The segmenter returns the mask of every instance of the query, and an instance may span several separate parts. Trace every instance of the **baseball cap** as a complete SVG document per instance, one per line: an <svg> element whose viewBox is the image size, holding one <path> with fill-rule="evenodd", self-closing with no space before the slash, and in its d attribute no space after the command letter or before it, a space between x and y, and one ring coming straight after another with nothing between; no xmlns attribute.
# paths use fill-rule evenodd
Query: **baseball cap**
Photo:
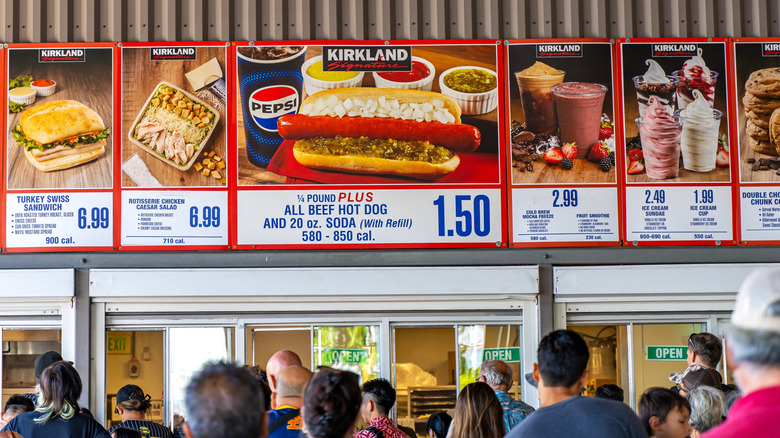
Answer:
<svg viewBox="0 0 780 438"><path fill-rule="evenodd" d="M117 393L116 403L121 403L126 401L135 399L140 401L144 400L148 397L140 387L132 384L124 385Z"/></svg>
<svg viewBox="0 0 780 438"><path fill-rule="evenodd" d="M683 376L681 384L685 391L691 391L700 386L708 386L719 389L722 382L722 377L717 371L709 368L703 368L694 370L687 373Z"/></svg>
<svg viewBox="0 0 780 438"><path fill-rule="evenodd" d="M535 388L538 388L538 383L533 377L533 373L526 373L524 376L524 377L526 381L527 382Z"/></svg>
<svg viewBox="0 0 780 438"><path fill-rule="evenodd" d="M780 269L760 269L750 274L742 284L736 298L736 304L731 319L731 323L734 327L752 330L767 330L780 333Z"/></svg>
<svg viewBox="0 0 780 438"><path fill-rule="evenodd" d="M40 379L40 377L45 369L52 364L63 360L62 356L58 352L54 351L49 351L37 357L34 364L36 379Z"/></svg>
<svg viewBox="0 0 780 438"><path fill-rule="evenodd" d="M690 372L705 368L704 366L700 365L692 365L688 367L682 372L674 372L669 375L669 380L676 384L681 384L685 375Z"/></svg>

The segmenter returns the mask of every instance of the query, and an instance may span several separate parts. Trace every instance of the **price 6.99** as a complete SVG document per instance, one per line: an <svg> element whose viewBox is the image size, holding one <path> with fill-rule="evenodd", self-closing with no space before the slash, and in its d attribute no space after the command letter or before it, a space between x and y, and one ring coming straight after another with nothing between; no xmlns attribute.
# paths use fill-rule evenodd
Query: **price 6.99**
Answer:
<svg viewBox="0 0 780 438"><path fill-rule="evenodd" d="M438 217L438 236L452 236L456 234L461 237L465 237L469 236L473 233L480 237L486 237L490 232L490 216L489 197L485 195L478 195L473 197L473 201L471 195L456 195L454 202L455 211L454 218L454 229L451 227L450 218L447 217L445 206L446 202L444 195L441 195L433 201L433 205L437 207Z"/></svg>
<svg viewBox="0 0 780 438"><path fill-rule="evenodd" d="M190 207L190 216L189 221L190 227L195 228L202 227L206 228L211 227L219 227L220 223L220 208L217 206L205 206L200 209L196 206Z"/></svg>
<svg viewBox="0 0 780 438"><path fill-rule="evenodd" d="M102 208L98 207L90 208L89 216L88 213L87 208L79 208L77 212L77 224L79 229L93 229L108 228L110 216L109 208L105 207Z"/></svg>

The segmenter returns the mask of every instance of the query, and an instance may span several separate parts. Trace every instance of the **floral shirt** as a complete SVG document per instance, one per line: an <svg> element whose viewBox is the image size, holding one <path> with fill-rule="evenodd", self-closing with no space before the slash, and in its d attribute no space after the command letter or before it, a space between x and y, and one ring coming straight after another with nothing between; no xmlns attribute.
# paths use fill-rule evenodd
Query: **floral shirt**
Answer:
<svg viewBox="0 0 780 438"><path fill-rule="evenodd" d="M496 395L504 411L504 425L507 433L514 427L518 425L521 421L525 419L527 415L534 411L534 408L524 402L513 399L506 390L495 390Z"/></svg>
<svg viewBox="0 0 780 438"><path fill-rule="evenodd" d="M396 427L391 419L387 417L378 417L370 420L370 426L377 428L382 432L384 438L409 438L406 434ZM375 435L371 431L364 429L354 434L352 438L375 438Z"/></svg>

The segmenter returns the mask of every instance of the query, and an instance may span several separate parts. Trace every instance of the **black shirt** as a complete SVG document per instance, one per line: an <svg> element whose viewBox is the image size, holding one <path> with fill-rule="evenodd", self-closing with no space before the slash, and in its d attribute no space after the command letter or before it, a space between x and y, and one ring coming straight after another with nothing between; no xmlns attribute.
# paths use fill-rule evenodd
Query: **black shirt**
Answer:
<svg viewBox="0 0 780 438"><path fill-rule="evenodd" d="M16 432L25 438L111 438L107 431L96 421L89 415L81 413L75 415L71 418L66 420L58 416L50 419L46 422L41 424L35 422L34 420L43 416L41 412L34 411L20 414L9 422L2 430Z"/></svg>
<svg viewBox="0 0 780 438"><path fill-rule="evenodd" d="M172 438L173 434L171 430L157 423L140 420L130 420L119 423L108 430L110 435L115 429L122 427L139 431L144 438Z"/></svg>

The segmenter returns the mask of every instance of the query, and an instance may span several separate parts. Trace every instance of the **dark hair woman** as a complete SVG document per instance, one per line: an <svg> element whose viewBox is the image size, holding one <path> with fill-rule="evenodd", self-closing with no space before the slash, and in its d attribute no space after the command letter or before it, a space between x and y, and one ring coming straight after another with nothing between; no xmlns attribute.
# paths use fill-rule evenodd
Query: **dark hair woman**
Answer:
<svg viewBox="0 0 780 438"><path fill-rule="evenodd" d="M426 423L426 430L429 438L446 438L452 419L450 415L443 411L431 414Z"/></svg>
<svg viewBox="0 0 780 438"><path fill-rule="evenodd" d="M362 397L358 376L352 372L335 370L324 366L311 379L304 393L304 419L307 429L308 436L312 438L345 438L353 435L359 415Z"/></svg>
<svg viewBox="0 0 780 438"><path fill-rule="evenodd" d="M107 432L92 416L82 413L78 403L82 390L82 382L78 373L69 362L60 361L52 364L44 370L40 378L40 388L39 405L35 411L21 414L13 419L3 430L16 432L26 438L73 437L96 438L111 438Z"/></svg>
<svg viewBox="0 0 780 438"><path fill-rule="evenodd" d="M173 435L171 430L159 424L145 420L150 415L151 407L151 396L147 395L139 386L130 384L123 386L117 393L117 403L114 411L121 417L122 422L109 429L109 434L120 428L124 428L133 429L141 433L141 436L145 438L153 437L166 438L172 438Z"/></svg>
<svg viewBox="0 0 780 438"><path fill-rule="evenodd" d="M451 426L451 438L502 438L505 434L503 416L503 409L495 393L490 386L483 382L475 382L465 386L461 391L456 401L455 414Z"/></svg>

